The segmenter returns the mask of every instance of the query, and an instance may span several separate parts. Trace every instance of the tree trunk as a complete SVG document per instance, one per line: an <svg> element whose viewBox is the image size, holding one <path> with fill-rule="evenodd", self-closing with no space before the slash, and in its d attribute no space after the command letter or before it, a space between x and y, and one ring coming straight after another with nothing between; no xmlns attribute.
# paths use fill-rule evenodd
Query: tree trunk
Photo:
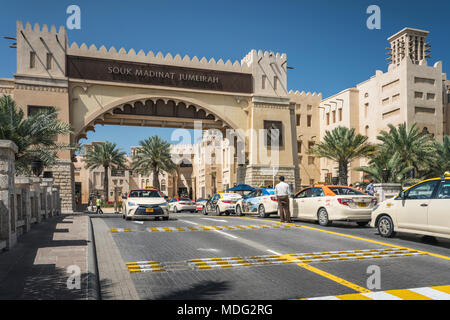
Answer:
<svg viewBox="0 0 450 320"><path fill-rule="evenodd" d="M158 190L160 190L159 177L159 172L157 170L153 170L153 187L157 189Z"/></svg>
<svg viewBox="0 0 450 320"><path fill-rule="evenodd" d="M109 202L108 201L109 196L108 195L109 186L108 185L109 181L108 176L108 166L104 166L104 173L105 171L104 178L104 187L105 203Z"/></svg>
<svg viewBox="0 0 450 320"><path fill-rule="evenodd" d="M347 185L348 181L348 162L346 161L340 161L339 164L339 181L340 185L348 186Z"/></svg>

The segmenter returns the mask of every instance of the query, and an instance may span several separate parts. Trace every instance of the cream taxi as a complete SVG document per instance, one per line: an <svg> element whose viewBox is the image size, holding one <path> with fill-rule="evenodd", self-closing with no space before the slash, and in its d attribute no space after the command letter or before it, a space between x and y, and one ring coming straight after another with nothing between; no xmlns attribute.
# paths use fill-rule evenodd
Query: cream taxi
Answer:
<svg viewBox="0 0 450 320"><path fill-rule="evenodd" d="M392 199L385 200L375 207L372 213L371 226L377 228L379 233L383 237L394 237L396 232L401 232L418 234L446 238L450 238L450 173L446 172L441 178L436 178L425 180L403 191L398 195Z"/></svg>
<svg viewBox="0 0 450 320"><path fill-rule="evenodd" d="M298 218L306 220L318 221L320 225L326 226L330 225L333 221L352 221L361 226L367 225L371 219L372 208L376 205L377 201L376 197L370 196L350 187L344 186L322 185L315 185L315 186L304 188L294 195L290 200L291 216L294 218Z"/></svg>

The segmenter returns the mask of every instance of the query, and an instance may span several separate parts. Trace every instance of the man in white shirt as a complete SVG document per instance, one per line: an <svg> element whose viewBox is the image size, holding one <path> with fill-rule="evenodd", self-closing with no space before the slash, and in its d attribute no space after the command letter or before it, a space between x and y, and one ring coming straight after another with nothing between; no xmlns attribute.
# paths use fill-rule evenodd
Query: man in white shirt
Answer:
<svg viewBox="0 0 450 320"><path fill-rule="evenodd" d="M290 188L288 184L284 182L284 176L279 176L280 183L275 186L275 195L277 196L279 213L280 215L280 221L283 222L291 223L289 206L289 202Z"/></svg>

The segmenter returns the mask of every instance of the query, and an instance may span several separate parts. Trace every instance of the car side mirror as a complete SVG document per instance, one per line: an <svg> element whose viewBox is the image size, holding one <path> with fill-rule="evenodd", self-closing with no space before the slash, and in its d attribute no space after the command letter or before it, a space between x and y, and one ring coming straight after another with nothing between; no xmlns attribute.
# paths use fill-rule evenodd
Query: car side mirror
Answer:
<svg viewBox="0 0 450 320"><path fill-rule="evenodd" d="M122 195L122 199L126 200L127 199L127 195Z"/></svg>
<svg viewBox="0 0 450 320"><path fill-rule="evenodd" d="M164 199L167 200L170 198L168 196L164 196Z"/></svg>

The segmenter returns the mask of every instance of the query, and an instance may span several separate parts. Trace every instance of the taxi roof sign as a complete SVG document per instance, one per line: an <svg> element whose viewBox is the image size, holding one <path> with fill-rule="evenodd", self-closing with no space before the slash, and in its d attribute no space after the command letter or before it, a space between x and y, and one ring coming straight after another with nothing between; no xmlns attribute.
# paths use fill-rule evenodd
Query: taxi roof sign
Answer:
<svg viewBox="0 0 450 320"><path fill-rule="evenodd" d="M448 171L443 174L443 178L450 178L450 172Z"/></svg>

